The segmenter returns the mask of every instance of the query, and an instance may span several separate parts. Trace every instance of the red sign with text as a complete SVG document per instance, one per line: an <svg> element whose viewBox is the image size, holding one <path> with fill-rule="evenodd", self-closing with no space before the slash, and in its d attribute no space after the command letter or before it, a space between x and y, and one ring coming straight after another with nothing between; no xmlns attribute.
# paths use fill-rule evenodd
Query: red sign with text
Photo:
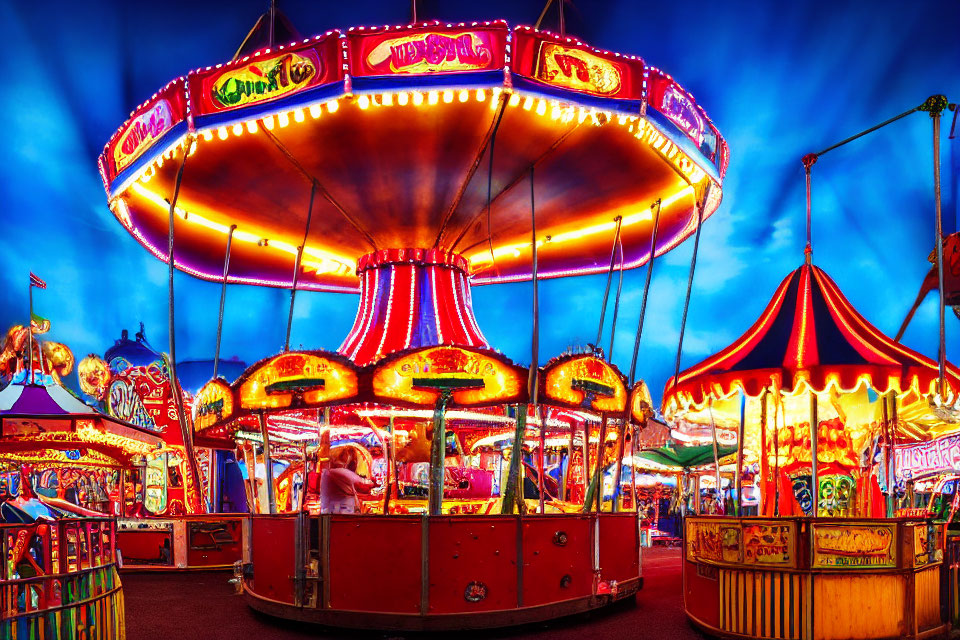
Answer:
<svg viewBox="0 0 960 640"><path fill-rule="evenodd" d="M648 81L648 104L654 108L669 119L699 146L703 143L705 136L712 135L715 141L712 147L712 153L706 153L714 159L716 135L706 118L691 96L670 77L657 70L651 70Z"/></svg>
<svg viewBox="0 0 960 640"><path fill-rule="evenodd" d="M223 112L256 104L265 103L295 94L314 87L342 80L343 76L338 34L331 33L318 40L302 45L246 58L221 67L199 72L190 76L190 94L192 109L201 115Z"/></svg>
<svg viewBox="0 0 960 640"><path fill-rule="evenodd" d="M153 98L137 109L123 127L110 142L105 155L108 174L111 179L129 166L176 124L184 120L186 116L186 102L183 79L178 79L162 90Z"/></svg>
<svg viewBox="0 0 960 640"><path fill-rule="evenodd" d="M347 40L351 76L363 76L414 75L474 71L486 71L504 68L507 30L505 23L472 27L441 27L437 25L399 30L349 33Z"/></svg>
<svg viewBox="0 0 960 640"><path fill-rule="evenodd" d="M513 72L545 84L602 97L622 99L642 99L644 65L642 60L599 51L581 44L576 44L565 39L519 27L514 31L512 68Z"/></svg>

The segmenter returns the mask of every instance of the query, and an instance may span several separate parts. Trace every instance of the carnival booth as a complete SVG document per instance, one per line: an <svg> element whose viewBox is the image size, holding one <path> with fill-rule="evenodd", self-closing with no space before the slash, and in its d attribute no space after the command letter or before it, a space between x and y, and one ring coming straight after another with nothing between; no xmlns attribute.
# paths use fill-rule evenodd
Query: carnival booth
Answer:
<svg viewBox="0 0 960 640"><path fill-rule="evenodd" d="M938 418L931 401L938 385L938 364L885 337L856 312L826 273L808 262L785 278L757 322L737 342L667 382L663 409L667 418L739 431L738 469L748 462L760 463L761 517L688 517L684 561L684 595L687 614L696 625L709 633L740 637L850 638L920 637L945 632L946 591L940 589L944 549L944 526L926 518L895 518L891 487L894 436L914 439L955 427ZM948 365L944 382L950 399L960 394L960 371ZM930 430L912 431L897 416L923 412Z"/></svg>
<svg viewBox="0 0 960 640"><path fill-rule="evenodd" d="M102 357L91 354L79 361L78 372L81 390L97 402L102 412L116 419L135 424L143 431L152 434L162 444L133 458L123 469L123 498L118 509L118 544L125 561L124 570L229 569L240 559L246 504L241 473L230 448L225 452L195 443L189 431L188 414L193 398L180 384L172 384L171 368L168 358L150 347L142 325L132 341L126 329ZM234 363L226 360L222 369L236 368Z"/></svg>
<svg viewBox="0 0 960 640"><path fill-rule="evenodd" d="M276 615L347 627L433 629L501 626L568 615L632 596L640 585L637 513L603 510L602 469L622 456L629 431L629 382L592 347L539 366L537 280L634 268L690 237L719 205L728 147L700 107L670 76L631 56L594 49L575 39L495 21L469 24L426 23L335 31L278 47L246 42L235 60L176 79L139 107L109 142L99 162L111 208L120 223L155 255L199 278L228 282L292 289L284 352L257 363L232 384L213 379L194 401L194 438L236 444L250 463L249 492L256 513L240 576L250 606ZM470 285L533 280L532 363L521 368L489 346L474 316ZM337 353L288 350L297 290L361 293L356 321ZM353 481L360 512L340 501L336 513L323 513L323 495L363 466L368 453L371 477ZM296 483L295 458L303 470L303 508L280 515L277 478ZM384 575L380 553L384 540L391 540L390 571ZM568 409L585 415L564 421L553 410ZM472 449L475 442L492 435L494 445ZM370 575L381 576L376 596L370 591Z"/></svg>

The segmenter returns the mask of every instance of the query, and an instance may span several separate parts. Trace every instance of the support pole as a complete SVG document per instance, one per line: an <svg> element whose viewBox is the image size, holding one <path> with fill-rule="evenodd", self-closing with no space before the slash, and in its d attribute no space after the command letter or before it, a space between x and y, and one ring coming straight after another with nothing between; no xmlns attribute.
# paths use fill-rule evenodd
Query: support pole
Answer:
<svg viewBox="0 0 960 640"><path fill-rule="evenodd" d="M745 428L746 395L742 390L740 393L740 418L738 432L736 472L736 485L735 483L736 498L734 504L735 516L742 516L742 476L743 454L743 444Z"/></svg>
<svg viewBox="0 0 960 640"><path fill-rule="evenodd" d="M621 482L623 455L625 444L625 435L627 426L629 422L629 411L624 411L618 435L616 473L613 485L613 496L611 512L619 512L618 504L622 496L621 487Z"/></svg>
<svg viewBox="0 0 960 640"><path fill-rule="evenodd" d="M646 307L656 252L659 223L662 204L662 199L658 198L654 204L656 211L653 221L650 250L643 293L641 300L641 305L640 312L630 368L630 373L629 377L631 388L636 380L636 370L639 347L642 335Z"/></svg>
<svg viewBox="0 0 960 640"><path fill-rule="evenodd" d="M539 423L539 440L538 473L539 513L541 514L545 513L545 500L544 496L545 486L544 470L545 464L545 454L546 440L545 435L546 419L542 411L542 407L536 405L536 412L535 416Z"/></svg>
<svg viewBox="0 0 960 640"><path fill-rule="evenodd" d="M443 496L446 443L445 438L445 413L446 407L452 397L453 390L449 388L441 388L433 416L433 431L431 443L428 495L428 513L432 516L441 514Z"/></svg>
<svg viewBox="0 0 960 640"><path fill-rule="evenodd" d="M716 481L716 497L717 501L722 503L722 492L721 477L718 446L717 431L714 416L712 410L712 398L708 405L708 410L711 424L713 453L715 465Z"/></svg>
<svg viewBox="0 0 960 640"><path fill-rule="evenodd" d="M501 514L512 514L516 505L522 502L522 481L520 477L522 466L522 445L526 429L527 403L519 403L517 407L517 418L514 435L514 441L508 471L507 481L502 494ZM518 493L518 484L520 485Z"/></svg>
<svg viewBox="0 0 960 640"><path fill-rule="evenodd" d="M591 480L586 493L584 508L584 512L588 512L593 504L599 514L602 510L602 479L604 452L608 423L608 415L603 412L602 417L595 465L593 471Z"/></svg>
<svg viewBox="0 0 960 640"><path fill-rule="evenodd" d="M609 350L607 354L607 361L612 362L618 315L623 283L624 258L622 238L620 238L618 244L620 260L618 270L618 285L616 293L610 332L610 343Z"/></svg>
<svg viewBox="0 0 960 640"><path fill-rule="evenodd" d="M611 252L610 261L605 289L602 301L601 311L596 340L594 344L596 348L600 348L602 337L605 314L612 282L612 278L616 262L616 258L618 243L620 239L620 233L622 221L622 216L618 215L615 219L616 223L615 235ZM609 359L611 354L607 354Z"/></svg>
<svg viewBox="0 0 960 640"><path fill-rule="evenodd" d="M176 176L173 194L169 205L168 228L168 315L170 357L167 363L172 394L176 405L178 420L188 460L188 467L193 478L192 484L196 492L196 500L201 501L199 484L201 478L193 445L193 435L188 423L182 394L176 369L175 310L174 276L175 268L175 213L186 162L194 142L193 138L188 136L185 140L182 160ZM190 481L185 477L185 493L189 491Z"/></svg>
<svg viewBox="0 0 960 640"><path fill-rule="evenodd" d="M942 400L946 402L946 382L945 378L946 356L945 333L945 298L943 252L943 236L941 202L940 159L940 131L941 113L946 104L946 99L942 96L938 96L944 99L939 103L931 107L930 115L933 122L933 156L934 182L936 250L938 277L939 307L938 380L938 394Z"/></svg>
<svg viewBox="0 0 960 640"><path fill-rule="evenodd" d="M532 321L531 362L528 379L528 393L531 400L535 418L540 419L540 450L538 472L539 508L541 515L544 511L543 484L544 426L538 401L539 391L539 301L538 272L538 252L536 232L535 183L534 167L530 166L530 173L531 239L532 243ZM521 484L521 500L524 498ZM524 510L520 509L521 516Z"/></svg>
<svg viewBox="0 0 960 640"><path fill-rule="evenodd" d="M268 430L265 418L261 411L258 415L261 432L263 438L265 473L265 479L267 487L267 496L269 513L273 514L277 513L277 509L273 473L272 464L271 447ZM256 487L254 481L254 488Z"/></svg>
<svg viewBox="0 0 960 640"><path fill-rule="evenodd" d="M223 323L227 282L228 278L233 234L237 227L235 224L230 226L228 233L225 255L223 274L221 285L221 290L215 350L213 377L215 380L218 376L218 371Z"/></svg>
<svg viewBox="0 0 960 640"><path fill-rule="evenodd" d="M767 515L767 509L766 498L768 486L769 466L769 455L767 435L767 387L765 386L760 397L760 425L761 455L759 463L760 481L760 500L758 506L758 515Z"/></svg>
<svg viewBox="0 0 960 640"><path fill-rule="evenodd" d="M694 276L703 221L703 213L710 190L710 186L707 186L697 204L697 214L698 218L689 272L684 308L682 316L678 346L675 364L674 385L678 383L679 377L682 348Z"/></svg>
<svg viewBox="0 0 960 640"><path fill-rule="evenodd" d="M389 510L391 495L395 481L396 471L396 457L394 427L394 417L390 416L387 429L391 437L386 439L385 446L385 453L387 457L387 468L385 476L384 499L383 514L387 515Z"/></svg>
<svg viewBox="0 0 960 640"><path fill-rule="evenodd" d="M313 206L317 188L317 181L313 180L311 184L311 189L307 219L302 243L298 248L295 263L292 284L288 317L284 347L284 352L289 351L290 336L294 311L295 299L301 266L302 256L308 237L312 215Z"/></svg>
<svg viewBox="0 0 960 640"><path fill-rule="evenodd" d="M810 418L811 440L811 479L813 498L813 517L817 517L819 510L818 458L818 427L819 423L817 398L816 394L811 389L810 394Z"/></svg>

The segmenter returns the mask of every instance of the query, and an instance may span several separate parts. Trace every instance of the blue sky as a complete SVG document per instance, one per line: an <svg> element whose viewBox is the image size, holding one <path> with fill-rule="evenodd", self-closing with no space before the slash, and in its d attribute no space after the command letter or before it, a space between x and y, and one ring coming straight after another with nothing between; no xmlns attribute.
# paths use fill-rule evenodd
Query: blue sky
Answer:
<svg viewBox="0 0 960 640"><path fill-rule="evenodd" d="M720 209L704 226L682 359L684 368L729 344L753 322L782 278L803 260L804 186L800 157L916 105L935 92L960 101L960 4L953 2L692 2L578 2L567 10L568 30L595 46L637 55L672 74L697 97L730 143L731 161ZM268 3L264 1L192 2L174 0L164 3L102 2L0 3L0 38L4 43L0 120L4 126L0 172L0 328L24 321L27 311L27 274L32 269L50 285L35 296L36 310L52 320L51 339L67 343L78 357L104 351L126 326L133 331L141 320L154 347L167 350L166 266L144 251L110 215L95 163L103 144L133 108L169 80L197 67L228 60ZM884 332L894 335L929 265L925 260L934 243L930 117L919 113L823 157L813 170L814 261L831 275L860 312ZM657 398L673 369L692 239L656 262L638 369ZM541 286L541 360L595 339L605 277L595 276L544 282ZM232 285L228 293L222 354L252 362L282 348L289 292ZM493 345L520 362L530 362L529 283L475 288L478 322ZM213 357L219 287L177 273L177 358ZM304 35L353 26L408 22L408 2L323 3L291 0L279 4ZM357 296L301 292L298 296L291 344L335 350L351 326ZM497 1L484 3L420 2L420 18L467 20L505 18L512 23L534 23L543 3ZM628 368L645 273L641 268L626 275L613 361ZM948 232L957 226L960 142L947 140L943 134L944 220ZM937 328L935 295L918 312L903 342L935 358ZM947 357L960 361L960 322L947 314ZM555 29L555 14L549 14L543 26Z"/></svg>

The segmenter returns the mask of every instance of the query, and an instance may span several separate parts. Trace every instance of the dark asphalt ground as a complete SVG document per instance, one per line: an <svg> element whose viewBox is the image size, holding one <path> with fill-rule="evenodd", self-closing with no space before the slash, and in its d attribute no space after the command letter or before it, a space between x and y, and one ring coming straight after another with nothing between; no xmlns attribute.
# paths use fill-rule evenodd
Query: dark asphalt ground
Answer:
<svg viewBox="0 0 960 640"><path fill-rule="evenodd" d="M395 640L418 636L414 634L372 633L334 630L271 618L249 609L227 581L232 575L228 572L201 572L176 574L122 574L125 597L127 638L131 640L195 640L292 639L315 638L334 640L345 638L368 640ZM457 633L458 640L525 638L584 640L590 638L603 638L609 640L656 640L698 639L703 637L689 626L682 607L679 549L646 549L643 557L645 585L634 602L624 602L604 611L514 629L482 632ZM450 637L450 632L426 637L436 639Z"/></svg>

